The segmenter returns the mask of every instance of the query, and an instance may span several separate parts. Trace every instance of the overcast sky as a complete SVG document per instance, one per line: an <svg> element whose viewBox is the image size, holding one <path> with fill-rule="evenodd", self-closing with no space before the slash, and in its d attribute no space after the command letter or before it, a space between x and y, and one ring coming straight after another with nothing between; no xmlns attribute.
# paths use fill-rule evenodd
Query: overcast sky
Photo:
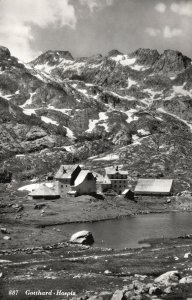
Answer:
<svg viewBox="0 0 192 300"><path fill-rule="evenodd" d="M141 47L156 49L160 52L166 49L173 49L181 51L186 55L192 58L192 0L166 0L162 1L154 0L0 0L0 44L9 48L12 54L25 61L31 60L46 50L69 50L74 57L81 56L86 56L99 53L104 54L113 49L117 49L125 53L128 53Z"/></svg>

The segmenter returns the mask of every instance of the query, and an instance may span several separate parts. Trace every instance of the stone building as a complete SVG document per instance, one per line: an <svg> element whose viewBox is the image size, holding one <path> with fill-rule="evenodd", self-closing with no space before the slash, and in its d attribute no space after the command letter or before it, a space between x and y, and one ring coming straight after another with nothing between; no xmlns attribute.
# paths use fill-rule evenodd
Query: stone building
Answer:
<svg viewBox="0 0 192 300"><path fill-rule="evenodd" d="M67 194L77 194L75 195L89 194L96 193L96 179L94 175L88 170L82 170L82 168L78 165L61 165L61 166L55 175L56 185L56 189L58 193L59 193L61 197L66 195Z"/></svg>
<svg viewBox="0 0 192 300"><path fill-rule="evenodd" d="M106 187L110 188L118 194L120 194L127 188L128 184L128 173L127 171L119 170L119 169L118 165L117 167L113 167L105 168L107 180L106 182L104 181L103 185L103 189L106 189ZM110 187L109 185L110 182Z"/></svg>
<svg viewBox="0 0 192 300"><path fill-rule="evenodd" d="M73 186L71 186L71 190L76 192L77 195L89 194L93 194L96 193L96 179L93 175L89 170L81 170L81 171L77 177L75 181Z"/></svg>

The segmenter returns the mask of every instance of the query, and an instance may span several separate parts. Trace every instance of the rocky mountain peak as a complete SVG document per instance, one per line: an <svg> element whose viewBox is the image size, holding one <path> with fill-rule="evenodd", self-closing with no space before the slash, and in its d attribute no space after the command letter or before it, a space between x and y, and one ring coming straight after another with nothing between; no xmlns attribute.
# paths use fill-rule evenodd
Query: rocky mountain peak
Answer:
<svg viewBox="0 0 192 300"><path fill-rule="evenodd" d="M44 64L48 63L50 65L56 65L62 61L63 59L70 60L75 60L69 51L53 51L49 50L47 51L39 56L39 57L30 63L31 64L35 65L40 64Z"/></svg>
<svg viewBox="0 0 192 300"><path fill-rule="evenodd" d="M142 65L152 65L159 59L160 55L157 50L150 49L146 48L140 48L130 54L130 57L135 57L137 59L137 63L141 64Z"/></svg>
<svg viewBox="0 0 192 300"><path fill-rule="evenodd" d="M190 161L190 173L186 173L186 181L191 178L192 162L191 147L192 133L191 129L192 111L192 69L191 60L177 51L167 50L161 55L155 50L141 48L129 54L124 54L117 50L112 50L105 56L98 55L89 57L82 57L74 59L68 51L48 51L40 56L29 65L20 63L17 59L11 56L9 50L3 47L0 51L2 57L7 57L0 60L0 156L9 163L9 158L13 156L12 165L15 171L15 165L22 171L26 169L26 160L37 174L43 174L48 165L50 170L62 161L69 162L81 162L91 157L98 156L89 161L97 166L124 161L130 170L134 169L143 176L148 176L152 171L155 176L161 172L166 176L173 173L176 168L180 173L184 165ZM146 152L146 165L133 159L134 152L140 158ZM181 155L187 158L175 167L176 159ZM153 165L158 156L159 165ZM151 168L146 172L150 164Z"/></svg>
<svg viewBox="0 0 192 300"><path fill-rule="evenodd" d="M98 54L93 55L89 58L92 59L102 59L103 58L102 54L98 53Z"/></svg>
<svg viewBox="0 0 192 300"><path fill-rule="evenodd" d="M0 46L0 59L5 59L9 58L11 54L10 53L9 49L3 46Z"/></svg>
<svg viewBox="0 0 192 300"><path fill-rule="evenodd" d="M114 57L118 55L122 55L122 54L119 50L115 49L114 49L110 51L109 51L107 56L110 57Z"/></svg>
<svg viewBox="0 0 192 300"><path fill-rule="evenodd" d="M183 71L190 66L191 66L191 59L188 57L183 55L181 52L173 50L165 50L163 54L160 56L159 60L155 63L154 68L155 71L157 72L168 73L172 72L177 73L179 73Z"/></svg>

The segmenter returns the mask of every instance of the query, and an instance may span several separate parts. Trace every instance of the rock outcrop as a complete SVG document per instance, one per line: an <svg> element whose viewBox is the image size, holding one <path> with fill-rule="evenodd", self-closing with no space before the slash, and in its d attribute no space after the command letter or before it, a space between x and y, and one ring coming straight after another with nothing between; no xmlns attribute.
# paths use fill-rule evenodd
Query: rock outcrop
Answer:
<svg viewBox="0 0 192 300"><path fill-rule="evenodd" d="M23 63L11 55L8 49L0 46L0 165L4 164L8 171L15 172L23 168L23 172L32 172L36 168L35 159L46 173L55 170L61 162L73 162L85 160L87 164L91 163L96 168L100 168L102 163L113 164L114 158L128 169L134 170L142 176L162 174L169 177L173 174L182 174L179 180L183 187L177 186L179 191L191 185L190 181L192 166L191 142L192 138L191 124L192 116L192 72L191 59L177 51L167 50L160 54L157 50L141 48L133 52L125 54L117 50L110 51L106 56L96 55L74 59L68 51L47 51L28 64ZM103 160L86 160L90 157L96 156L100 159L103 152ZM24 167L27 160L27 165L29 170Z"/></svg>
<svg viewBox="0 0 192 300"><path fill-rule="evenodd" d="M191 59L185 56L183 56L181 52L172 50L165 50L164 52L156 62L154 65L154 68L155 72L161 72L166 74L169 73L179 73L183 71L187 68L191 66Z"/></svg>
<svg viewBox="0 0 192 300"><path fill-rule="evenodd" d="M88 231L84 230L82 231L80 231L75 233L71 236L70 241L72 243L86 245L92 245L94 243L94 239L92 233Z"/></svg>
<svg viewBox="0 0 192 300"><path fill-rule="evenodd" d="M158 277L153 281L156 283L161 284L167 286L173 284L178 283L181 276L180 276L179 272L175 270L176 271L170 271L163 274Z"/></svg>

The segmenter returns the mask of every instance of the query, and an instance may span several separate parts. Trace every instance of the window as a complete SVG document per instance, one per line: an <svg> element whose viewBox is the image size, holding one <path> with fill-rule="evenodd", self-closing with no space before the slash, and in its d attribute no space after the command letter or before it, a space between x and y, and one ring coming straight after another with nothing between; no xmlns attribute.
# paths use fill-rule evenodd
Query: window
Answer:
<svg viewBox="0 0 192 300"><path fill-rule="evenodd" d="M61 185L61 188L63 188L63 185Z"/></svg>

